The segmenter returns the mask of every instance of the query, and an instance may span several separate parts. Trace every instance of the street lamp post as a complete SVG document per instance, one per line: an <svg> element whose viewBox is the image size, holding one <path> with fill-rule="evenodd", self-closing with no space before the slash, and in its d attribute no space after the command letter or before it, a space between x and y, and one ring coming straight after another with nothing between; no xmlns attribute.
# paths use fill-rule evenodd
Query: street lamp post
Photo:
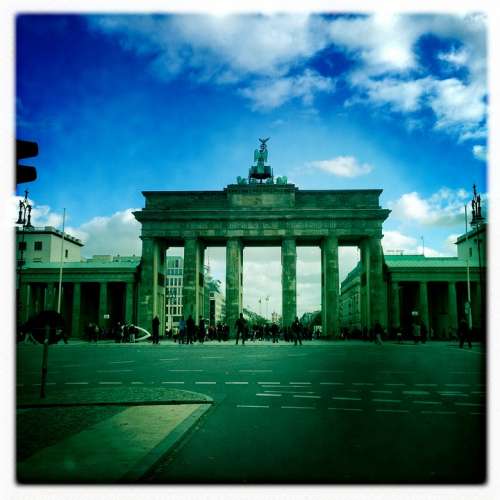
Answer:
<svg viewBox="0 0 500 500"><path fill-rule="evenodd" d="M25 196L23 200L19 200L19 210L18 219L15 224L22 226L22 232L21 241L19 247L20 255L20 259L18 259L18 293L17 308L18 328L21 321L22 323L22 298L21 294L22 276L22 269L24 262L25 240L25 230L29 230L33 229L31 222L31 216L32 206L28 200L28 190L25 190Z"/></svg>

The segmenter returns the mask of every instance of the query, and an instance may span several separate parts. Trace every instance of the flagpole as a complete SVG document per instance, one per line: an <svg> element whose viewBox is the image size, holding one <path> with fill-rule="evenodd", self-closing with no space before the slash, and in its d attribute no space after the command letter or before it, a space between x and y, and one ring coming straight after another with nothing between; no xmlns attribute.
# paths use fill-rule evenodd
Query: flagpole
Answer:
<svg viewBox="0 0 500 500"><path fill-rule="evenodd" d="M62 235L61 244L60 261L59 278L58 293L58 297L57 312L60 313L61 307L62 284L63 262L64 239L65 223L65 207L63 212Z"/></svg>
<svg viewBox="0 0 500 500"><path fill-rule="evenodd" d="M467 211L467 203L464 204L465 222L465 228L466 250L466 257L467 279L467 286L468 308L467 306L468 324L470 330L472 327L471 300L470 291L470 279L469 258L468 235Z"/></svg>

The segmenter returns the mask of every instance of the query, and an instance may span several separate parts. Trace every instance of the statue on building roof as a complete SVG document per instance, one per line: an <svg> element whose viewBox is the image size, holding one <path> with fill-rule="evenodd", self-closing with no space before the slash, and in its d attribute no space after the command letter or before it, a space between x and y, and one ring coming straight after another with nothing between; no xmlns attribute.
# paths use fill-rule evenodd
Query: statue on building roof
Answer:
<svg viewBox="0 0 500 500"><path fill-rule="evenodd" d="M254 154L254 161L256 164L250 167L249 174L249 183L255 183L258 179L261 184L263 180L267 179L271 179L271 181L266 183L273 183L273 173L271 167L268 165L266 165L268 156L267 142L270 138L269 137L264 139L259 138L260 145L259 149L255 149Z"/></svg>

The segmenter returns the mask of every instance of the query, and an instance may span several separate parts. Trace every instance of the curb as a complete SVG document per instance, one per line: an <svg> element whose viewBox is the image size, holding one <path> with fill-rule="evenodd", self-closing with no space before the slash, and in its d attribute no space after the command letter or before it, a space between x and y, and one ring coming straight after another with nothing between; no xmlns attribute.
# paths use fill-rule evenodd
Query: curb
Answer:
<svg viewBox="0 0 500 500"><path fill-rule="evenodd" d="M126 483L136 483L182 440L182 439L205 413L211 408L211 404L205 402L202 406L188 417L178 424L160 443L150 450L148 454L136 464L133 470L130 470L121 477L115 484Z"/></svg>

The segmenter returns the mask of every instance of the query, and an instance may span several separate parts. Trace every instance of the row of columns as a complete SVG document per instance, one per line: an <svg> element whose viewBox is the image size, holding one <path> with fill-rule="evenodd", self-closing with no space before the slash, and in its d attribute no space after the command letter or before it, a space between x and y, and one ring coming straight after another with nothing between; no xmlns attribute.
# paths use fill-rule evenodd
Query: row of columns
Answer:
<svg viewBox="0 0 500 500"><path fill-rule="evenodd" d="M454 332L458 327L458 316L457 311L458 309L457 302L456 283L451 280L448 284L448 310L449 326ZM394 328L400 327L400 283L394 280L391 285L391 326ZM419 316L423 323L429 328L430 324L429 319L428 285L428 282L422 280L419 284Z"/></svg>
<svg viewBox="0 0 500 500"><path fill-rule="evenodd" d="M338 237L329 235L321 241L321 263L322 273L321 290L322 328L325 335L339 335L339 290ZM159 240L143 237L143 245L138 307L138 321L140 326L149 329L152 318L159 312L157 299L157 275L160 263L160 255L167 249ZM190 316L197 322L203 312L201 302L203 282L204 245L202 241L194 237L185 239L184 247L183 296L183 315L186 320ZM384 302L382 280L383 255L380 238L369 238L361 242L361 256L366 272L369 293L367 293L367 315L373 320L383 321ZM235 323L242 311L242 282L243 244L240 238L228 238L226 244L226 321L233 336ZM284 326L291 326L297 314L297 283L296 276L297 246L296 239L292 237L285 237L281 244L282 274L282 317Z"/></svg>

